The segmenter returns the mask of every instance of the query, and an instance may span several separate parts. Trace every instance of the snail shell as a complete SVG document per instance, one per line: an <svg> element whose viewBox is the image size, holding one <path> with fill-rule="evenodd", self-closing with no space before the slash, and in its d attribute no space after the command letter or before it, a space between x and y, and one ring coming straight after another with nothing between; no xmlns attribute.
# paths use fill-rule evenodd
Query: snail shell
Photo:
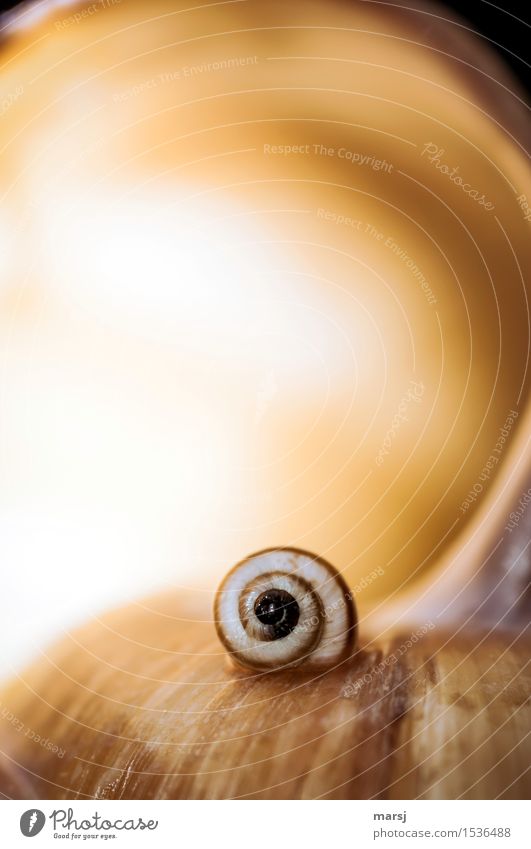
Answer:
<svg viewBox="0 0 531 849"><path fill-rule="evenodd" d="M102 267L106 254L82 219L78 240L68 250L67 220L49 218L64 187L65 208L74 222L82 198L88 210L101 209L157 175L172 188L195 180L195 168L206 187L228 189L227 182L251 181L233 190L253 213L282 206L281 240L303 240L301 266L329 280L339 274L385 333L385 401L371 429L377 436L354 452L356 433L345 427L344 457L353 461L341 476L341 489L330 488L330 462L306 470L288 507L326 483L329 502L345 506L316 536L314 516L329 516L316 500L315 512L300 517L323 551L333 547L353 582L363 575L362 559L352 562L353 546L369 562L393 563L376 587L387 622L399 628L389 641L364 617L364 638L372 645L326 675L326 693L308 676L310 686L301 687L305 666L259 677L250 688L212 653L212 623L191 621L194 609L181 590L95 618L45 652L1 689L0 701L11 718L0 722L0 792L20 799L527 798L529 506L516 529L503 531L531 481L530 420L520 411L511 454L474 525L454 521L459 499L466 497L516 400L528 403L529 225L515 199L531 195L525 154L529 120L513 83L486 49L486 41L448 23L449 9L424 4L258 1L188 9L191 4L156 0L111 6L64 33L60 19L69 15L58 3L39 3L14 17L21 22L17 32L3 28L4 94L25 92L2 117L7 149L2 158L7 222L15 222L13 268L2 291L6 327L22 322L22 340L39 324L44 366L60 343L87 332L88 325L66 322L63 337L58 333L64 317L94 310L107 322L122 291L122 310L128 318L134 290L130 286L101 288L84 267L92 251ZM403 335L410 324L425 386L426 433L417 449L415 423L399 432L403 449L372 470L369 491L357 487L394 414L396 400L386 389L408 384L410 366ZM317 142L373 153L395 163L393 173L366 171L331 156L263 158L263 143ZM435 293L438 305L428 304L403 260L349 226L355 219L376 223L415 255ZM419 151L432 141L496 202L496 214L491 216ZM353 408L356 426L363 412L377 410L379 347L362 348L362 383ZM94 477L96 498L102 507L101 474L80 475L54 425L42 479L43 506L61 502L48 487L55 442L80 483L79 499ZM243 68L196 74L181 89L172 83L183 62L202 67L223 57L259 55L259 62ZM287 404L277 431L299 433L308 420L308 405ZM403 298L409 325L397 325L394 298L388 300L375 287L374 270ZM24 396L28 349L20 345L22 366L2 382ZM277 525L277 514L259 517L285 538L304 538L291 522ZM137 352L127 334L116 338L132 364L145 361L145 344ZM314 460L337 427L317 430L307 455ZM42 254L39 234L59 235L57 259ZM439 626L401 653L416 626L431 620ZM256 383L237 384L233 396L215 371L224 406ZM438 572L425 575L430 588L419 587L419 565L439 557ZM137 253L119 250L120 278L135 268ZM262 659L286 647L290 636L262 642ZM279 467L268 491L286 483L300 466ZM46 444L46 431L14 453L33 462L33 446ZM73 347L67 379L77 361L86 376L86 350ZM116 347L102 348L100 377L113 361ZM323 645L323 629L304 663L315 663ZM378 517L352 528L352 521L378 505ZM85 185L106 187L104 207L95 191L85 194ZM169 370L165 346L160 360L153 359L162 375ZM139 230L127 233L127 245L143 244ZM44 372L36 372L36 399L41 398ZM351 400L352 369L346 369L346 399ZM19 476L13 493L24 493L26 474ZM156 300L155 275L151 271L149 302ZM212 527L212 549L217 559L222 553ZM367 263L352 273L351 254ZM245 147L241 179L236 156ZM12 439L17 432L16 421L3 436ZM143 486L151 509L153 486ZM150 80L173 80L150 88Z"/></svg>
<svg viewBox="0 0 531 849"><path fill-rule="evenodd" d="M323 559L306 551L290 548L273 548L253 554L236 565L223 580L215 599L214 614L219 637L233 658L242 665L255 669L274 669L303 664L326 667L337 663L351 654L356 642L357 618L353 601L347 585L336 569Z"/></svg>

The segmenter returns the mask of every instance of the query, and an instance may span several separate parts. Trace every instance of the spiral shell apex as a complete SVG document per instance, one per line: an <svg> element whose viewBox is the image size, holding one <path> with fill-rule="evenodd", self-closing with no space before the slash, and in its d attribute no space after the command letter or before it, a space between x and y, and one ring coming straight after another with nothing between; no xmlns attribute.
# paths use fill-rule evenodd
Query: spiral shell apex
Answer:
<svg viewBox="0 0 531 849"><path fill-rule="evenodd" d="M243 666L259 670L269 670L302 665L325 668L336 664L350 655L355 647L357 632L357 616L352 596L344 580L334 567L321 558L309 552L292 548L273 548L253 554L236 565L222 581L215 599L214 612L216 627L221 641L234 660Z"/></svg>

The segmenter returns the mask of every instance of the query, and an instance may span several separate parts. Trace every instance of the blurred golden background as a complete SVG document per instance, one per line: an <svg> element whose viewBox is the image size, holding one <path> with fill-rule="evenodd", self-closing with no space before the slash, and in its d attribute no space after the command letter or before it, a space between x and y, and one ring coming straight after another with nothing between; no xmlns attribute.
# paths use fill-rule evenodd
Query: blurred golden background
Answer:
<svg viewBox="0 0 531 849"><path fill-rule="evenodd" d="M393 594L435 563L492 487L528 394L530 225L521 196L531 197L530 175L522 146L519 94L495 58L457 37L450 52L441 21L420 34L417 18L395 8L360 2L227 2L107 2L87 4L43 3L17 13L3 32L1 89L0 334L0 530L6 565L1 614L3 643L11 646L3 673L32 654L44 639L114 604L156 589L181 588L207 617L215 587L231 565L253 550L282 544L307 548L330 560L358 590L362 608Z"/></svg>

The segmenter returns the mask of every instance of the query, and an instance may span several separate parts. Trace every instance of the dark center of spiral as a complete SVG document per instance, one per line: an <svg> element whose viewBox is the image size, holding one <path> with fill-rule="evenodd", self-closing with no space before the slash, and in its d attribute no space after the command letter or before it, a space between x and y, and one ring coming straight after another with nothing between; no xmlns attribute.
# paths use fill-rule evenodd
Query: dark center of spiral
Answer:
<svg viewBox="0 0 531 849"><path fill-rule="evenodd" d="M267 627L269 638L278 639L285 637L292 632L298 622L300 613L299 605L293 596L285 590L279 589L272 589L264 592L256 599L254 607L255 614L260 622Z"/></svg>

